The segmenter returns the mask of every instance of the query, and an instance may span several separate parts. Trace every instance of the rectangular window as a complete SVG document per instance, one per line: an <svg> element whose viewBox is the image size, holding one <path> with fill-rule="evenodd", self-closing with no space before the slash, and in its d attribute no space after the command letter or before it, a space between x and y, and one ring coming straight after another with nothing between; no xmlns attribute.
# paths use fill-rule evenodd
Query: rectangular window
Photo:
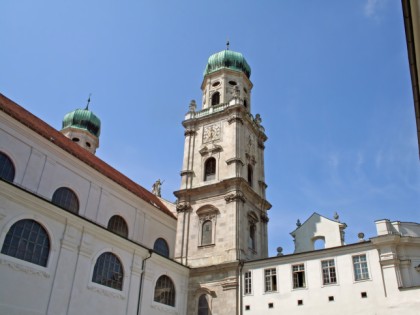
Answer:
<svg viewBox="0 0 420 315"><path fill-rule="evenodd" d="M354 274L355 280L357 281L369 279L369 274L366 256L366 254L362 254L362 255L353 256L353 260Z"/></svg>
<svg viewBox="0 0 420 315"><path fill-rule="evenodd" d="M329 260L326 260L321 262L322 266L323 282L324 285L335 284L337 283L336 271L335 267L335 263L333 259Z"/></svg>
<svg viewBox="0 0 420 315"><path fill-rule="evenodd" d="M244 278L244 294L252 294L252 276L250 271L246 272L245 271Z"/></svg>
<svg viewBox="0 0 420 315"><path fill-rule="evenodd" d="M265 292L270 292L277 291L277 287L276 270L275 268L265 269Z"/></svg>
<svg viewBox="0 0 420 315"><path fill-rule="evenodd" d="M305 288L306 286L305 277L305 273L304 264L297 264L299 265L294 265L292 266L293 278L293 288Z"/></svg>

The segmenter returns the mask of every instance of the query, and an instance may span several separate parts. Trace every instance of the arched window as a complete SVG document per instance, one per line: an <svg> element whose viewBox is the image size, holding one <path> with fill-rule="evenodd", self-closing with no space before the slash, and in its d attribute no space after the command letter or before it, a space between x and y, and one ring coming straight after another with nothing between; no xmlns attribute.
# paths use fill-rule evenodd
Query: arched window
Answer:
<svg viewBox="0 0 420 315"><path fill-rule="evenodd" d="M166 257L169 257L169 247L166 241L162 238L159 238L155 241L153 249L158 253Z"/></svg>
<svg viewBox="0 0 420 315"><path fill-rule="evenodd" d="M175 289L174 285L172 281L168 276L164 275L162 275L157 281L156 283L154 295L154 301L160 303L165 304L171 306L175 306Z"/></svg>
<svg viewBox="0 0 420 315"><path fill-rule="evenodd" d="M214 105L218 105L220 102L220 94L219 92L215 92L212 96L211 100L211 104L212 106Z"/></svg>
<svg viewBox="0 0 420 315"><path fill-rule="evenodd" d="M93 282L115 289L122 291L123 282L124 274L121 262L117 256L110 252L105 252L99 256L95 264L92 278L92 282Z"/></svg>
<svg viewBox="0 0 420 315"><path fill-rule="evenodd" d="M109 230L123 237L127 238L128 236L128 227L126 222L122 217L118 215L115 215L111 217L108 223L108 230Z"/></svg>
<svg viewBox="0 0 420 315"><path fill-rule="evenodd" d="M48 259L50 247L50 242L48 234L44 228L40 224L33 220L29 219L25 219L17 222L12 225L7 234L2 248L1 253L7 255L26 261L42 266L46 267Z"/></svg>
<svg viewBox="0 0 420 315"><path fill-rule="evenodd" d="M56 190L53 195L52 199L52 203L68 211L73 213L78 214L79 208L79 203L78 199L76 195L73 191L68 188L64 187L61 187Z"/></svg>
<svg viewBox="0 0 420 315"><path fill-rule="evenodd" d="M207 159L205 163L204 169L205 169L204 177L204 181L212 180L215 179L216 169L216 159L212 157L208 159Z"/></svg>
<svg viewBox="0 0 420 315"><path fill-rule="evenodd" d="M209 305L206 294L202 294L199 298L198 303L198 315L211 315L211 311L210 310Z"/></svg>
<svg viewBox="0 0 420 315"><path fill-rule="evenodd" d="M212 244L212 221L210 220L206 220L202 225L202 232L201 245L205 245Z"/></svg>
<svg viewBox="0 0 420 315"><path fill-rule="evenodd" d="M253 186L253 169L251 165L249 164L248 163L247 172L247 176L248 182L251 187Z"/></svg>
<svg viewBox="0 0 420 315"><path fill-rule="evenodd" d="M244 107L247 108L248 106L247 100L244 100L243 103Z"/></svg>
<svg viewBox="0 0 420 315"><path fill-rule="evenodd" d="M0 178L7 181L12 182L13 182L15 175L15 168L12 161L11 160L7 155L2 152L0 152Z"/></svg>

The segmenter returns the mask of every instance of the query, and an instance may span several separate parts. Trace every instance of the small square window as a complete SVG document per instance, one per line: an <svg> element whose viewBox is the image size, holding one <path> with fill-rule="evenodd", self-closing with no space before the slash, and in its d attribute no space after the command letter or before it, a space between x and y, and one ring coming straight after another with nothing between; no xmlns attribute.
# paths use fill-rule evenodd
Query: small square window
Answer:
<svg viewBox="0 0 420 315"><path fill-rule="evenodd" d="M297 300L297 305L303 305L303 300Z"/></svg>
<svg viewBox="0 0 420 315"><path fill-rule="evenodd" d="M274 306L274 304L272 303L268 303L268 308L273 308Z"/></svg>
<svg viewBox="0 0 420 315"><path fill-rule="evenodd" d="M246 311L250 310L250 305L246 305L245 308Z"/></svg>
<svg viewBox="0 0 420 315"><path fill-rule="evenodd" d="M334 301L334 296L329 296L328 299L330 302L333 301Z"/></svg>
<svg viewBox="0 0 420 315"><path fill-rule="evenodd" d="M361 298L367 298L367 292L361 292Z"/></svg>

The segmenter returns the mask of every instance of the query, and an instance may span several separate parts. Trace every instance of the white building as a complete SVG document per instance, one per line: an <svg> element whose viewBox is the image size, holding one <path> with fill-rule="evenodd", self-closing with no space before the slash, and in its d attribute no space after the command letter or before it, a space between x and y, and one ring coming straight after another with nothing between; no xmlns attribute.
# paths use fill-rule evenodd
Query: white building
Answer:
<svg viewBox="0 0 420 315"><path fill-rule="evenodd" d="M355 313L364 314L395 314L395 310L414 315L420 308L420 228L418 224L377 221L378 236L356 244L344 245L344 224L315 214L293 232L296 246L295 254L268 258L268 211L271 207L265 196L264 143L267 139L260 115L252 115L250 68L242 54L225 49L209 57L201 87L203 97L201 109L193 100L183 122L185 129L184 155L180 189L175 192L177 203L172 204L159 198L159 183L154 187L154 195L93 155L99 145L100 121L88 108L75 110L65 116L61 133L4 96L0 98L0 314L195 314L204 315L259 314L263 311L297 314L311 311L317 314ZM315 250L321 241L325 249Z"/></svg>

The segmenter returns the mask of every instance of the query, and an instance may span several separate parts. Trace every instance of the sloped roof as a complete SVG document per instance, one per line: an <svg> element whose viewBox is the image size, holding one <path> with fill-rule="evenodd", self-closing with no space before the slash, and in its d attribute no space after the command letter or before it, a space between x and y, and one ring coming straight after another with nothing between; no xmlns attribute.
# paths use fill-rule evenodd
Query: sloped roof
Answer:
<svg viewBox="0 0 420 315"><path fill-rule="evenodd" d="M143 187L139 185L106 163L94 155L78 145L66 137L58 131L43 121L0 93L0 110L10 116L35 132L60 148L67 152L124 188L137 196L172 218L176 218L172 212L162 203L158 197Z"/></svg>

